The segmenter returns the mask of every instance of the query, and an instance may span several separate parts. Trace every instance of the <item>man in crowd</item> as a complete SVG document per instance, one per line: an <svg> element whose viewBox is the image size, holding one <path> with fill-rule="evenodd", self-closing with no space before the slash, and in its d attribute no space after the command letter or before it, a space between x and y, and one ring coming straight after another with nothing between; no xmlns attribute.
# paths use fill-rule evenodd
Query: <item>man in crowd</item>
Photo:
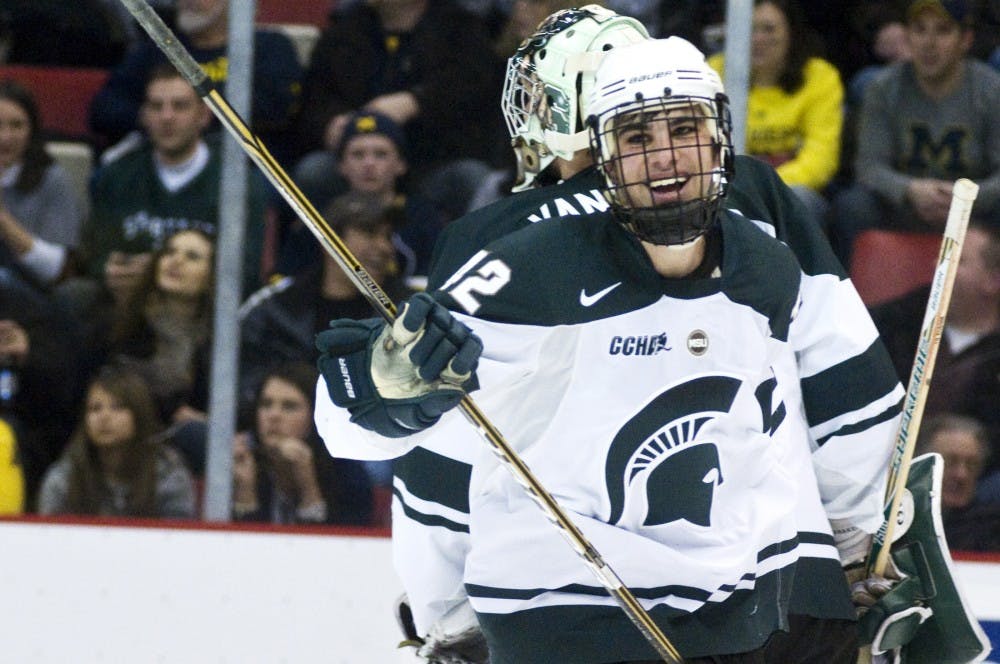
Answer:
<svg viewBox="0 0 1000 664"><path fill-rule="evenodd" d="M254 34L253 93L252 121L254 130L270 148L288 147L287 153L275 153L279 157L290 156L292 143L289 139L291 118L296 109L302 70L292 42L284 35L275 31L257 29ZM153 69L168 60L154 42L144 38L112 71L107 82L91 102L89 117L91 129L111 146L142 127L140 116L146 84ZM180 42L205 71L212 83L223 86L228 78L229 0L176 0L176 32Z"/></svg>
<svg viewBox="0 0 1000 664"><path fill-rule="evenodd" d="M1000 219L1000 133L993 128L1000 109L1000 74L968 55L974 39L971 3L961 0L914 0L907 10L906 33L913 56L911 60L890 65L885 73L867 85L858 121L857 151L854 166L856 183L836 196L830 230L841 259L849 266L854 237L867 228L941 232L945 226L954 180L965 176L981 186L974 210L985 218Z"/></svg>
<svg viewBox="0 0 1000 664"><path fill-rule="evenodd" d="M93 209L84 229L83 247L89 277L105 284L117 301L123 299L135 286L155 251L167 237L180 230L199 229L213 236L218 232L221 173L221 145L217 135L205 136L211 117L210 112L195 91L177 71L167 64L153 69L148 82L140 115L148 140L139 148L103 167L96 175L93 187ZM248 293L259 284L262 240L263 188L255 185L259 180L252 179L248 191L247 239L244 254L243 289Z"/></svg>

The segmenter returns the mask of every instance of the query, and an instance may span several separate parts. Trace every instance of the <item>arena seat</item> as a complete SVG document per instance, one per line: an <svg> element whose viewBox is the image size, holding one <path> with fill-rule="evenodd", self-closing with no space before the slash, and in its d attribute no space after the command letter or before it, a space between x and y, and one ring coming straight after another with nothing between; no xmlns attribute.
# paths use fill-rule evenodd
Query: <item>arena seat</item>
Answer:
<svg viewBox="0 0 1000 664"><path fill-rule="evenodd" d="M320 28L315 25L309 24L283 23L265 24L257 24L261 29L270 30L282 33L290 39L294 45L299 62L303 67L307 67L313 49L320 36Z"/></svg>
<svg viewBox="0 0 1000 664"><path fill-rule="evenodd" d="M90 144L79 141L48 141L45 146L48 153L68 171L80 201L84 208L84 214L89 212L90 195L89 190L90 180L94 166L94 149Z"/></svg>
<svg viewBox="0 0 1000 664"><path fill-rule="evenodd" d="M327 25L329 16L336 4L336 0L258 0L256 22L262 24L303 24L312 25L322 29Z"/></svg>
<svg viewBox="0 0 1000 664"><path fill-rule="evenodd" d="M87 122L88 110L91 100L107 79L110 73L105 69L23 65L1 65L0 70L0 79L14 79L26 87L34 96L38 105L42 128L47 138L72 141L79 140L93 143L95 138L90 132Z"/></svg>
<svg viewBox="0 0 1000 664"><path fill-rule="evenodd" d="M932 233L876 230L868 230L858 234L853 247L850 274L851 279L865 304L870 307L891 300L932 281L943 235Z"/></svg>

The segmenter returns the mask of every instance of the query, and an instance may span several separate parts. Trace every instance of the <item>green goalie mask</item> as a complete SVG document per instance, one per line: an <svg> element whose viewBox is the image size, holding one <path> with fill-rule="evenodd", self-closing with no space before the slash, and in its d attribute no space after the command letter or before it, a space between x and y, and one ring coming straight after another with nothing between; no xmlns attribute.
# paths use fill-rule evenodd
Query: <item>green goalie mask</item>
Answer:
<svg viewBox="0 0 1000 664"><path fill-rule="evenodd" d="M580 8L561 10L554 13L541 23L535 33L524 41L508 62L501 107L518 161L518 177L513 191L520 191L531 186L535 178L557 157L570 161L576 152L587 149L589 144L580 102L589 97L595 69L606 51L616 47L649 39L649 35L642 23L597 5L588 5Z"/></svg>

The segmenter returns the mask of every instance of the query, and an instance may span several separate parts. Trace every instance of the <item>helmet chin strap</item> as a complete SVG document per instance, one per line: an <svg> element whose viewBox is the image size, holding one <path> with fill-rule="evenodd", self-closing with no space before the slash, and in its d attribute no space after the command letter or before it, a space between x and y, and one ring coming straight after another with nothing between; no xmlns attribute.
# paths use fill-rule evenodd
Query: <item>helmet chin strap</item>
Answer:
<svg viewBox="0 0 1000 664"><path fill-rule="evenodd" d="M677 244L659 245L664 247L668 251L686 252L687 251L698 242L703 240L705 234L701 234L687 242Z"/></svg>

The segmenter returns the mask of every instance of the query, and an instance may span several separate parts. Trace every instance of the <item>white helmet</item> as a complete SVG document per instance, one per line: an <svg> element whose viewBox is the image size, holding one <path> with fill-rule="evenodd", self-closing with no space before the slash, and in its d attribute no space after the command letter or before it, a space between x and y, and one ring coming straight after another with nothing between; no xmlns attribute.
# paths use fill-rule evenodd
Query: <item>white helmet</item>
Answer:
<svg viewBox="0 0 1000 664"><path fill-rule="evenodd" d="M587 107L594 159L603 172L606 185L605 194L617 219L630 231L642 239L657 244L684 244L704 234L714 226L733 175L733 153L729 107L720 77L708 66L702 53L691 43L679 37L669 37L611 51L598 69ZM687 147L702 148L711 145L712 161L688 170L681 180L650 175L650 165L657 157L656 152L675 151L675 141L683 141ZM626 183L617 144L623 126L640 132L630 156L640 155L646 162L641 174ZM654 186L678 188L691 184L700 188L697 199L650 205L655 176L664 182ZM668 145L648 149L648 134L657 120L667 128ZM707 133L712 143L700 140Z"/></svg>
<svg viewBox="0 0 1000 664"><path fill-rule="evenodd" d="M513 191L527 189L536 177L557 157L570 161L576 152L590 146L584 121L586 114L579 107L589 98L594 72L605 52L616 47L648 40L649 35L642 23L597 5L587 5L581 8L556 11L544 20L533 35L525 40L509 60L501 105L518 162L518 177Z"/></svg>

